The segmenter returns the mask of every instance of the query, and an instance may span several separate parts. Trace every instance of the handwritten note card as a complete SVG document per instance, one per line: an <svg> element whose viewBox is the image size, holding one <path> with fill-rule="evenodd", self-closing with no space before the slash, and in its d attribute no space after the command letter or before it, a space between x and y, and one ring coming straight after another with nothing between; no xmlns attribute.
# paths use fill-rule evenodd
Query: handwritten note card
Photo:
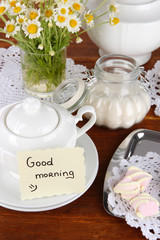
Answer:
<svg viewBox="0 0 160 240"><path fill-rule="evenodd" d="M84 152L83 148L77 147L75 148L62 148L42 150L18 152L18 163L20 179L20 185L21 199L23 200L36 198L40 198L49 196L67 194L76 193L80 193L84 191L86 182L85 177L85 173Z"/></svg>

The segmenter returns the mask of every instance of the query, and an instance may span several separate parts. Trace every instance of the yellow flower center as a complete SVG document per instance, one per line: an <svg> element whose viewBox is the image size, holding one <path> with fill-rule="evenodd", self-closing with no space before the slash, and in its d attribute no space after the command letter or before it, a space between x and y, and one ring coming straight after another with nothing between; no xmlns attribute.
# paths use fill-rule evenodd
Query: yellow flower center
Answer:
<svg viewBox="0 0 160 240"><path fill-rule="evenodd" d="M36 17L39 15L35 12L30 12L30 18L31 20L36 19Z"/></svg>
<svg viewBox="0 0 160 240"><path fill-rule="evenodd" d="M73 14L73 12L71 8L69 8L69 10L68 14L71 15Z"/></svg>
<svg viewBox="0 0 160 240"><path fill-rule="evenodd" d="M66 14L66 9L64 8L62 8L60 12L62 13L60 14Z"/></svg>
<svg viewBox="0 0 160 240"><path fill-rule="evenodd" d="M18 19L19 23L23 23L24 21L24 19L22 18L20 18Z"/></svg>
<svg viewBox="0 0 160 240"><path fill-rule="evenodd" d="M10 24L8 24L7 27L7 32L12 33L14 31L15 27L14 25Z"/></svg>
<svg viewBox="0 0 160 240"><path fill-rule="evenodd" d="M111 25L115 25L119 23L119 19L115 17L112 19L110 19L110 23Z"/></svg>
<svg viewBox="0 0 160 240"><path fill-rule="evenodd" d="M18 6L14 8L14 12L17 13L19 13L21 11L21 7Z"/></svg>
<svg viewBox="0 0 160 240"><path fill-rule="evenodd" d="M63 16L58 16L58 21L61 23L65 22L65 17Z"/></svg>
<svg viewBox="0 0 160 240"><path fill-rule="evenodd" d="M0 14L3 14L6 8L4 7L0 7Z"/></svg>
<svg viewBox="0 0 160 240"><path fill-rule="evenodd" d="M10 6L13 7L17 6L16 5L16 0L15 2L14 0L10 2Z"/></svg>
<svg viewBox="0 0 160 240"><path fill-rule="evenodd" d="M117 10L115 6L114 5L110 5L109 9L111 13L112 12L116 12Z"/></svg>
<svg viewBox="0 0 160 240"><path fill-rule="evenodd" d="M73 29L74 28L77 26L77 21L75 19L71 19L70 21L70 25Z"/></svg>
<svg viewBox="0 0 160 240"><path fill-rule="evenodd" d="M48 9L45 11L46 18L47 17L48 18L52 16L53 15L53 11Z"/></svg>
<svg viewBox="0 0 160 240"><path fill-rule="evenodd" d="M93 15L89 14L87 14L85 15L86 19L86 22L89 23L93 20Z"/></svg>
<svg viewBox="0 0 160 240"><path fill-rule="evenodd" d="M81 7L79 3L75 3L74 2L73 7L76 11L79 11Z"/></svg>
<svg viewBox="0 0 160 240"><path fill-rule="evenodd" d="M36 24L30 24L28 27L28 31L30 34L34 34L37 33L38 28Z"/></svg>

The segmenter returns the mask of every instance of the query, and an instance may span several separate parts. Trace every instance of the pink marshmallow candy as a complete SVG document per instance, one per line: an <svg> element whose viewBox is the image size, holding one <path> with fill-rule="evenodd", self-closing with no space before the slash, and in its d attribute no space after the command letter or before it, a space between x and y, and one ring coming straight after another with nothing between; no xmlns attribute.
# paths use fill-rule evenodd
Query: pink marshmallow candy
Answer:
<svg viewBox="0 0 160 240"><path fill-rule="evenodd" d="M152 178L153 177L149 174L136 167L132 166L130 167L129 167L124 177L114 188L114 192L117 193L121 194L122 198L123 198L129 201L130 200L136 196L141 192L146 190Z"/></svg>
<svg viewBox="0 0 160 240"><path fill-rule="evenodd" d="M137 217L142 218L142 219L146 217L157 215L159 212L159 202L154 198L148 194L146 193L141 193L136 197L131 200L129 202L131 206L132 206L136 213Z"/></svg>

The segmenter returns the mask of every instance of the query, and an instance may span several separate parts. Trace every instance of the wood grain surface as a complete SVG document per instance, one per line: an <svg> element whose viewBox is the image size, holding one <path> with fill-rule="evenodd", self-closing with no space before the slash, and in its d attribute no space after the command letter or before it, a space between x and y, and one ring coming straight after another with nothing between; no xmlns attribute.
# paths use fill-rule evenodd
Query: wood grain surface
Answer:
<svg viewBox="0 0 160 240"><path fill-rule="evenodd" d="M126 224L125 220L108 215L104 210L102 202L103 184L106 169L111 158L117 147L130 132L136 129L142 128L160 131L160 118L156 117L153 112L153 106L143 121L129 129L110 130L104 127L95 126L87 132L88 134L96 145L99 156L99 168L97 176L94 182L87 192L73 202L67 205L57 209L41 212L22 212L11 210L1 207L0 208L0 240L61 240L122 240L142 240L146 239L142 235L140 229L132 228ZM77 45L73 42L68 49L68 57L70 57L74 60L76 64L80 64L84 65L89 69L94 67L96 61L99 57L98 53L98 49L91 41L85 33L83 36L84 41L81 44ZM153 51L152 57L148 63L144 65L146 70L153 68L153 67L157 60L160 60L160 48L154 52ZM0 47L10 47L7 43L0 42Z"/></svg>

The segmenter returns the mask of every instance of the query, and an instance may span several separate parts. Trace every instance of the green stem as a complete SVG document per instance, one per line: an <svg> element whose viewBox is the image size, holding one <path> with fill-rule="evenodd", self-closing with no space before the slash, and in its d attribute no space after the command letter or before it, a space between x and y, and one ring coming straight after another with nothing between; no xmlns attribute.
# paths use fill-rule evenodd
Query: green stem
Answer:
<svg viewBox="0 0 160 240"><path fill-rule="evenodd" d="M86 28L88 29L81 31L79 34L78 32L78 36L82 34L87 31L88 31L94 28L104 24L109 23L109 21L107 21L102 23L92 26L94 27ZM74 34L71 39L72 39L76 36Z"/></svg>
<svg viewBox="0 0 160 240"><path fill-rule="evenodd" d="M15 46L18 46L15 44L11 41L4 39L0 39L0 41L3 41Z"/></svg>
<svg viewBox="0 0 160 240"><path fill-rule="evenodd" d="M93 14L99 9L101 8L106 1L107 1L109 0L105 0L91 13Z"/></svg>
<svg viewBox="0 0 160 240"><path fill-rule="evenodd" d="M103 16L109 12L110 11L107 11L102 14L94 18L94 20L99 18Z"/></svg>
<svg viewBox="0 0 160 240"><path fill-rule="evenodd" d="M1 16L0 14L0 17L3 21L5 24L7 21L2 14Z"/></svg>
<svg viewBox="0 0 160 240"><path fill-rule="evenodd" d="M88 1L89 0L85 0L87 1L84 3L84 6L86 6L86 5Z"/></svg>

